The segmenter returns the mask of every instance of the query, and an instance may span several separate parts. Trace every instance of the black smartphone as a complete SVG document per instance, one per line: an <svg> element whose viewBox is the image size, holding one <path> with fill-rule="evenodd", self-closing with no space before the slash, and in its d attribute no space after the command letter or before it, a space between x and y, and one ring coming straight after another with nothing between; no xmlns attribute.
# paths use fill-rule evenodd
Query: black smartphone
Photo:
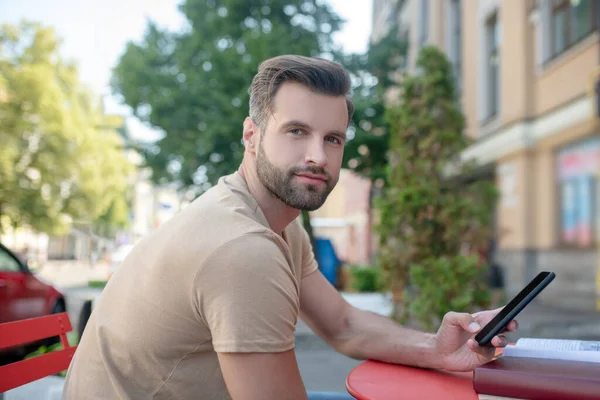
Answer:
<svg viewBox="0 0 600 400"><path fill-rule="evenodd" d="M507 325L555 278L555 273L545 271L540 273L519 293L475 336L475 339L480 346L489 346L492 339L506 328Z"/></svg>

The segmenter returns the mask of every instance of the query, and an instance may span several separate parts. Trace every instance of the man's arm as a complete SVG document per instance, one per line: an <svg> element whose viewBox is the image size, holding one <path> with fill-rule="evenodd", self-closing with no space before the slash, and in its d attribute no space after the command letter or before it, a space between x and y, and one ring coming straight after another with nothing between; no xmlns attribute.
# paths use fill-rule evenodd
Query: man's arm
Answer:
<svg viewBox="0 0 600 400"><path fill-rule="evenodd" d="M271 399L294 400L307 400L307 394L303 385L298 368L294 350L290 350L282 353L217 353L222 372L229 392L233 400L254 400Z"/></svg>
<svg viewBox="0 0 600 400"><path fill-rule="evenodd" d="M227 388L233 400L276 399L305 400L307 395L302 383L294 353L294 330L299 304L297 287L290 267L274 237L260 234L247 234L228 242L214 251L201 265L191 286L193 299L198 311L198 320L209 328L214 350L217 354Z"/></svg>
<svg viewBox="0 0 600 400"><path fill-rule="evenodd" d="M377 314L357 309L348 304L319 272L308 275L303 281L301 288L301 317L311 328L337 351L355 359L371 359L385 362L433 368L439 367L439 357L435 350L435 335L416 331L402 326L390 319Z"/></svg>
<svg viewBox="0 0 600 400"><path fill-rule="evenodd" d="M350 357L358 359L371 359L392 363L428 368L441 368L456 371L470 371L474 368L490 361L494 355L494 348L479 346L472 336L496 316L500 309L479 312L475 314L450 312L446 314L436 334L425 333L403 327L390 319L370 312L359 310L348 304L320 273L312 273L303 280L301 292L301 316L319 335L338 351ZM507 339L502 335L492 338L492 346L503 347L507 345ZM517 329L517 321L511 321L505 330L512 331Z"/></svg>

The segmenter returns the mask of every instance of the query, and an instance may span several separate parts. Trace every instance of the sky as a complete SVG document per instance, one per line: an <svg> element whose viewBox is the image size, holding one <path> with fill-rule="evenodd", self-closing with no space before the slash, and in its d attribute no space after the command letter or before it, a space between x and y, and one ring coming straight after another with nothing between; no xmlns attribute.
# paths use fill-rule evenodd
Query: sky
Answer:
<svg viewBox="0 0 600 400"><path fill-rule="evenodd" d="M112 69L125 48L126 43L131 40L139 42L145 31L147 19L152 19L160 26L176 31L183 25L183 18L176 7L181 0L0 0L0 24L16 24L23 19L34 20L54 27L62 42L60 51L62 56L75 61L78 66L81 80L99 94L105 96L106 111L130 115L128 107L120 106L110 94L108 86ZM346 52L365 52L371 28L372 0L326 0L337 14L347 21L342 30L334 39L341 44ZM157 137L156 133L133 118L128 118L128 127L134 137L142 139L152 139Z"/></svg>

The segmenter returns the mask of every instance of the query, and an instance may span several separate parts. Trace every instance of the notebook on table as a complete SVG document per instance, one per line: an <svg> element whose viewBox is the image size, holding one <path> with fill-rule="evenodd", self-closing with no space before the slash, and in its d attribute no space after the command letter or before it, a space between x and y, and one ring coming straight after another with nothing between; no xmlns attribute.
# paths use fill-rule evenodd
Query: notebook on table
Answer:
<svg viewBox="0 0 600 400"><path fill-rule="evenodd" d="M600 341L561 340L524 338L517 341L516 345L506 347L500 357L474 370L473 379L473 388L478 393L480 400L523 399L535 400L539 399L550 400L574 399L591 400L600 400Z"/></svg>

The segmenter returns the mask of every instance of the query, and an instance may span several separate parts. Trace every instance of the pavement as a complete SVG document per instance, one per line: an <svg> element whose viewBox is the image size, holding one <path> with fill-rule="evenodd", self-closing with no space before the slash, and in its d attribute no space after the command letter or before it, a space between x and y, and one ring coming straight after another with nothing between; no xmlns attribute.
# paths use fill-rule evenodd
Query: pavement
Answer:
<svg viewBox="0 0 600 400"><path fill-rule="evenodd" d="M355 360L337 352L317 336L301 319L297 325L295 335L295 344L296 356L302 378L308 391L325 391L346 393L345 382L347 376L361 361ZM388 298L377 293L366 293L360 294L342 293L343 297L351 304L358 308L374 312L383 315L390 315L392 308Z"/></svg>
<svg viewBox="0 0 600 400"><path fill-rule="evenodd" d="M307 390L345 392L345 380L350 371L360 363L333 350L317 336L312 331L303 321L299 321L295 334L297 358L301 375ZM513 342L522 337L556 338L590 340L600 340L600 312L569 310L545 307L533 301L518 317L519 325L519 332L507 334L509 341ZM83 274L77 280L69 272L70 267L62 267L41 272L47 279L60 283L67 295L67 305L71 319L76 325L83 302L87 299L96 297L101 293L101 289L91 289L84 285ZM63 382L61 378L53 376L13 390L6 393L4 400L19 400L23 399L50 400L59 399ZM389 296L376 293L357 294L351 293L342 293L343 297L355 307L384 315L390 315L392 309ZM90 269L90 274L100 278L105 271L103 266ZM60 279L61 275L69 276L66 283Z"/></svg>

